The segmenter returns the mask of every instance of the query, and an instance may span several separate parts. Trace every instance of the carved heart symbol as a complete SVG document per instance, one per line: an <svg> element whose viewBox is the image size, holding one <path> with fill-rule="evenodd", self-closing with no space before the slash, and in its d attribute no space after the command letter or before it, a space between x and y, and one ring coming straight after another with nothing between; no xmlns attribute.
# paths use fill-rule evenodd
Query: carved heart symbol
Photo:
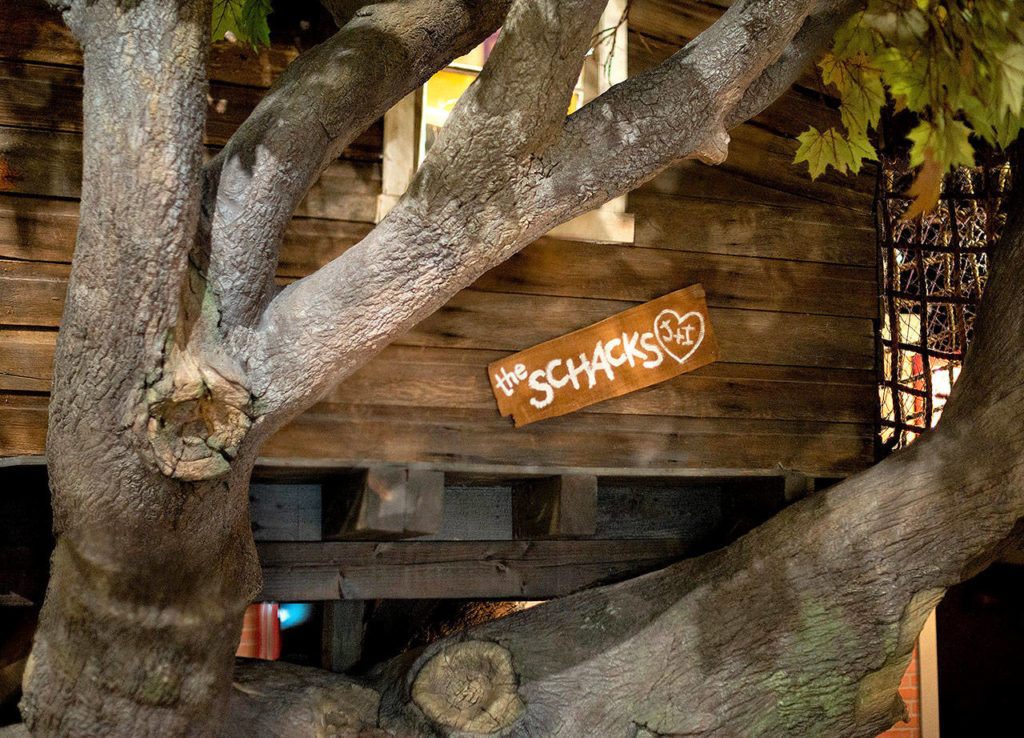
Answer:
<svg viewBox="0 0 1024 738"><path fill-rule="evenodd" d="M675 310L667 309L660 312L654 320L654 328L655 336L665 352L681 364L693 355L702 343L705 333L705 325L703 315L695 310L680 316ZM696 319L699 329L693 325L691 319Z"/></svg>

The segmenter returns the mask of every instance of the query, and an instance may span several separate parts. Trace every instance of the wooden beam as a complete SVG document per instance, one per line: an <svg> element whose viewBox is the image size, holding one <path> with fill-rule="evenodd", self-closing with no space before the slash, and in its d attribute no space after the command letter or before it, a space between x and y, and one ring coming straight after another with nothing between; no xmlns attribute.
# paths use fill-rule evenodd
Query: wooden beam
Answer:
<svg viewBox="0 0 1024 738"><path fill-rule="evenodd" d="M593 536L595 532L597 519L597 477L593 475L575 474L523 481L513 488L513 526L514 536L519 539Z"/></svg>
<svg viewBox="0 0 1024 738"><path fill-rule="evenodd" d="M383 542L257 543L263 570L263 588L255 600L304 601L343 599L497 598L502 599L544 599L560 596L598 584L623 580L667 565L686 556L689 544L671 539L654 540L504 541L429 542L425 541Z"/></svg>
<svg viewBox="0 0 1024 738"><path fill-rule="evenodd" d="M301 541L319 541L321 537L321 491L319 484L280 484L254 483L250 486L249 497L251 522L254 540Z"/></svg>
<svg viewBox="0 0 1024 738"><path fill-rule="evenodd" d="M388 465L369 468L324 484L322 490L323 521L322 536L325 540L410 537L435 533L441 528L444 488L444 472Z"/></svg>
<svg viewBox="0 0 1024 738"><path fill-rule="evenodd" d="M358 662L362 653L362 647L366 626L366 603L362 600L335 600L323 602L323 613L321 655L321 668L338 673L345 672Z"/></svg>

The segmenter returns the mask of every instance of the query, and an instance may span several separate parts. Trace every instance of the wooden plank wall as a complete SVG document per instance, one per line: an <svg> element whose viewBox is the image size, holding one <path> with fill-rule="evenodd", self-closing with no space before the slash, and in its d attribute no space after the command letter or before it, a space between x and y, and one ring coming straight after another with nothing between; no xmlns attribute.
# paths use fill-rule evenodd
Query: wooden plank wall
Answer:
<svg viewBox="0 0 1024 738"><path fill-rule="evenodd" d="M873 328L876 288L870 176L850 180L828 176L814 183L792 162L796 135L808 124L825 125L832 115L815 93L796 88L779 104L734 132L728 162L715 169L692 161L670 168L629 197L637 222L635 246L603 245L544 238L464 291L271 440L264 453L278 464L360 465L371 462L423 462L448 468L579 469L656 474L777 471L779 464L818 476L845 475L871 463L875 399ZM81 167L81 55L66 29L42 0L4 0L0 10L0 191L0 385L0 456L42 455L52 355L73 248ZM663 384L518 430L498 415L484 370L489 362L695 282L703 282L722 353L721 361ZM381 125L369 129L329 168L302 205L288 233L278 275L284 280L298 279L359 240L371 228L380 181ZM211 152L223 143L297 49L279 44L257 56L239 46L217 44L212 55L210 116L206 140ZM631 17L630 68L634 74L666 56L721 11L702 3L637 0Z"/></svg>

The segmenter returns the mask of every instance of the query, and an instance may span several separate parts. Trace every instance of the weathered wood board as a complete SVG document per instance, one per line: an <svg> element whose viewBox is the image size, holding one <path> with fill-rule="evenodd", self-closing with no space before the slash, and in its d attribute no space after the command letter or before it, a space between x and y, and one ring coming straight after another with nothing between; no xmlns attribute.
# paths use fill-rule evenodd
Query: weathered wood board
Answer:
<svg viewBox="0 0 1024 738"><path fill-rule="evenodd" d="M262 600L295 601L350 599L494 598L537 599L558 597L599 583L617 581L665 566L684 555L688 544L670 540L639 541L387 542L263 543L257 544L263 572Z"/></svg>
<svg viewBox="0 0 1024 738"><path fill-rule="evenodd" d="M512 415L517 427L539 420L566 414L600 401L625 394L667 380L715 361L719 353L701 285L693 285L609 317L597 323L494 362L487 369L501 416Z"/></svg>
<svg viewBox="0 0 1024 738"><path fill-rule="evenodd" d="M774 473L780 464L827 476L851 473L871 463L875 406L873 329L877 314L873 223L870 216L871 177L810 179L791 163L795 135L809 125L826 126L836 115L819 97L797 87L752 123L733 130L729 161L717 168L689 160L668 168L629 197L627 210L635 214L635 244L626 246L543 238L463 291L272 439L265 452L290 465L365 466L368 462L429 464L446 468L573 473L603 469L630 474ZM10 191L0 194L0 456L43 454L54 341L74 246L81 161L81 52L56 12L42 0L4 0L0 10L0 153ZM663 383L603 401L572 414L515 430L496 414L486 367L502 357L586 326L697 281L703 284L721 352L719 361ZM379 164L382 128L378 123L356 139L310 193L286 234L277 276L284 282L302 277L357 243L371 229L382 179ZM215 152L299 49L282 43L257 54L240 44L217 43L211 52L211 90L206 143ZM631 33L630 63L634 71L650 66L714 20L721 9L708 4L643 0L632 10Z"/></svg>

